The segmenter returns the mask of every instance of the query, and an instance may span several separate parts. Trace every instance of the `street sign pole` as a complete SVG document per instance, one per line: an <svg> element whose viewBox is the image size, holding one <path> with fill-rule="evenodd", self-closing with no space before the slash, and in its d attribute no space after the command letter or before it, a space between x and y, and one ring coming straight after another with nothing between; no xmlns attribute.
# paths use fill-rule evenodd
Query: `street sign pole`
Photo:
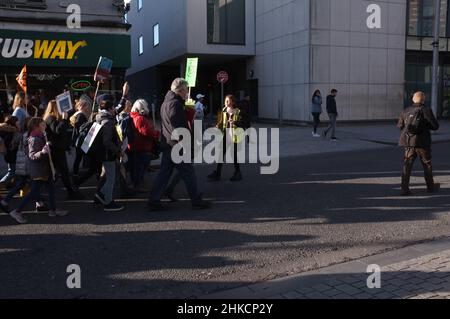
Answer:
<svg viewBox="0 0 450 319"><path fill-rule="evenodd" d="M433 68L432 91L432 95L431 102L432 110L437 117L438 115L438 96L439 74L439 45L440 37L439 39L440 31L440 12L441 0L435 0L434 3L435 7L434 28L433 54Z"/></svg>
<svg viewBox="0 0 450 319"><path fill-rule="evenodd" d="M224 101L224 84L222 81L221 86L221 109L223 108L224 104L223 105Z"/></svg>
<svg viewBox="0 0 450 319"><path fill-rule="evenodd" d="M97 85L93 101L92 105L92 109L90 121L92 122L94 118L94 114L98 111L98 107L97 102L96 103L98 93L100 88L101 82L102 81L97 81Z"/></svg>

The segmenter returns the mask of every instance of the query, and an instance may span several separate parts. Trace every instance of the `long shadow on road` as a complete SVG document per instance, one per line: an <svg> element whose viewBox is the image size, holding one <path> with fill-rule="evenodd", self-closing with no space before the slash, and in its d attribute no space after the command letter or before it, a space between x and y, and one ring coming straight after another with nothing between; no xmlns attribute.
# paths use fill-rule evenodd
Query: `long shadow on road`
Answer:
<svg viewBox="0 0 450 319"><path fill-rule="evenodd" d="M281 160L280 172L272 177L259 175L259 167L247 165L243 167L245 181L235 184L224 179L232 174L230 167L225 168L223 183L203 184L211 168L201 166L197 170L201 187L205 190L205 197L216 201L212 209L199 212L190 211L187 201L169 205L171 211L160 213L147 213L145 207L145 195L126 201L127 210L119 214L106 214L85 202L65 203L64 208L70 209L71 215L61 220L51 221L43 215L30 215L30 225L16 227L7 216L0 216L2 239L0 243L0 297L22 296L35 297L182 297L200 295L219 289L229 288L285 274L286 264L298 270L314 267L314 260L321 256L354 248L360 248L364 251L350 256L354 258L432 238L448 231L450 184L450 149L446 143L436 147L435 158L436 179L444 184L442 191L436 195L427 194L419 171L413 181L415 197L405 198L399 196L401 152L393 147L378 150L307 156ZM72 292L67 290L65 268L72 263L79 264L84 271L82 291ZM176 196L186 198L184 188L181 184ZM343 254L335 262L349 257Z"/></svg>

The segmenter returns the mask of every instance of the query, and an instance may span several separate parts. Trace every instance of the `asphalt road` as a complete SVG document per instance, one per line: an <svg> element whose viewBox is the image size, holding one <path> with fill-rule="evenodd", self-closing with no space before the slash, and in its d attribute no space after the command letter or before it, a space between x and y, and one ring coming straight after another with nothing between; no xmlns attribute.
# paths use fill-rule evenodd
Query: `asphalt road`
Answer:
<svg viewBox="0 0 450 319"><path fill-rule="evenodd" d="M436 179L444 185L441 193L433 196L426 194L422 173L418 170L413 181L415 196L411 198L399 197L399 174L401 167L401 151L395 147L342 153L296 157L282 159L280 173L274 176L260 176L258 166L245 166L243 170L245 181L236 185L227 180L214 184L204 182L211 168L198 166L199 181L206 197L216 202L210 210L192 212L187 201L169 205L172 210L162 213L148 213L145 208L146 194L125 202L127 210L121 213L105 213L87 201L63 203L61 207L70 210L70 216L54 221L45 215L30 214L28 225L15 225L7 215L0 215L0 298L20 297L45 298L143 298L198 297L209 293L304 271L396 248L450 234L450 144L438 144L434 151ZM81 289L69 290L66 285L66 267L72 263L81 266ZM232 167L226 167L224 177L231 177ZM184 186L180 186L178 197L185 198ZM91 195L94 190L88 189L84 192Z"/></svg>

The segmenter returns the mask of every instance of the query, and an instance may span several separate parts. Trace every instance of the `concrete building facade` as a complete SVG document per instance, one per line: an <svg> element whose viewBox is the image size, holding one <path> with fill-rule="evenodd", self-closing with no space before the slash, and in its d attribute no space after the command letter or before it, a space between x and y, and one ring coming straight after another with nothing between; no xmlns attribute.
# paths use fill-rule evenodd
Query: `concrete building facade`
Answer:
<svg viewBox="0 0 450 319"><path fill-rule="evenodd" d="M309 106L313 92L319 88L325 95L333 88L339 90L338 103L341 120L382 120L395 118L403 107L406 21L398 17L406 17L406 0L379 1L345 0L338 1L328 0L298 0L296 1L257 1L256 54L254 65L256 77L260 78L260 115L264 118L276 118L279 114L276 106L282 102L282 115L284 119L298 121L307 121L311 118ZM375 2L381 7L381 29L369 29L367 25L367 6ZM270 23L270 21L282 21L283 23Z"/></svg>
<svg viewBox="0 0 450 319"><path fill-rule="evenodd" d="M428 78L422 81L408 74L409 60L414 60L417 74L418 65L426 64L424 73L428 74L430 47L426 45L431 39L429 23L430 1L424 0L249 0L172 0L158 3L144 2L141 12L136 9L138 0L133 2L128 21L134 26L130 30L132 38L132 68L128 71L129 79L142 85L135 93L139 95L161 94L167 87L168 79L161 81L161 73L182 76L186 57L196 56L200 58L200 79L196 91L209 95L211 103L220 105L215 74L220 69L228 70L231 76L225 91L239 96L250 95L252 99L252 113L261 119L280 120L297 123L311 120L310 107L312 93L319 88L325 96L334 88L340 91L337 100L341 121L390 120L396 118L408 102L413 89L422 89L428 93L430 88ZM209 34L216 31L213 17L208 10L215 3L220 10L236 2L245 2L245 42L238 45L209 43ZM448 47L447 0L443 0L443 39ZM150 40L143 56L137 54L139 42L137 38L142 35ZM153 47L152 26L159 23L159 44ZM445 89L441 93L441 104L450 99L445 97ZM165 72L167 66L173 66L173 72ZM450 79L450 72L441 76ZM380 25L374 28L369 21ZM441 63L445 63L445 51ZM154 85L164 82L165 86ZM439 115L446 115L442 109Z"/></svg>

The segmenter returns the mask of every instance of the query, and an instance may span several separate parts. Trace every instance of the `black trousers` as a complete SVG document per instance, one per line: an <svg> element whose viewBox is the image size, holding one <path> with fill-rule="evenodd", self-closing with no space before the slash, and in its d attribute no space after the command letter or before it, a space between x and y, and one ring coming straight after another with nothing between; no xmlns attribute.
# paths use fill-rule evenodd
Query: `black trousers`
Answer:
<svg viewBox="0 0 450 319"><path fill-rule="evenodd" d="M71 178L68 166L68 164L65 150L55 150L51 152L53 162L55 169L61 176L62 181L64 186L69 194L70 194L74 192Z"/></svg>
<svg viewBox="0 0 450 319"><path fill-rule="evenodd" d="M314 131L312 132L317 133L318 126L320 125L320 117L321 113L312 113L313 119L313 123L314 123L313 125Z"/></svg>
<svg viewBox="0 0 450 319"><path fill-rule="evenodd" d="M423 167L425 179L427 186L428 190L433 190L435 185L433 175L431 149L417 148L412 148L409 147L405 149L403 170L402 179L402 191L409 191L410 178L415 160L419 157Z"/></svg>
<svg viewBox="0 0 450 319"><path fill-rule="evenodd" d="M240 172L240 166L238 160L238 144L234 143L233 144L234 151L233 162L235 172ZM223 157L225 163L226 154L227 150L226 139L224 136L223 145ZM216 170L218 175L221 175L222 167L223 169L223 163L219 163Z"/></svg>
<svg viewBox="0 0 450 319"><path fill-rule="evenodd" d="M75 148L76 154L75 160L73 166L73 173L74 175L78 175L79 173L79 168L83 159L84 155L84 152L80 149L82 148Z"/></svg>
<svg viewBox="0 0 450 319"><path fill-rule="evenodd" d="M100 175L102 171L102 162L99 162L92 159L89 160L89 165L88 170L81 176L76 180L76 186L78 187L85 183L88 180L93 176L96 175Z"/></svg>

